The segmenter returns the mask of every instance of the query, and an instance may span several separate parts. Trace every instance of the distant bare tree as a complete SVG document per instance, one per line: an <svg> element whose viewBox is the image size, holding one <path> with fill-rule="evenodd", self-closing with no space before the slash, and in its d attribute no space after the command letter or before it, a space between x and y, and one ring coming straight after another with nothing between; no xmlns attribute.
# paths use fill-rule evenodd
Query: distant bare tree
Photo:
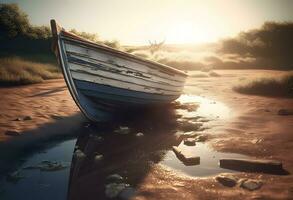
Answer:
<svg viewBox="0 0 293 200"><path fill-rule="evenodd" d="M165 41L165 40L162 41L158 43L156 40L153 42L149 40L149 49L151 53L152 54L153 54L157 51L164 45Z"/></svg>

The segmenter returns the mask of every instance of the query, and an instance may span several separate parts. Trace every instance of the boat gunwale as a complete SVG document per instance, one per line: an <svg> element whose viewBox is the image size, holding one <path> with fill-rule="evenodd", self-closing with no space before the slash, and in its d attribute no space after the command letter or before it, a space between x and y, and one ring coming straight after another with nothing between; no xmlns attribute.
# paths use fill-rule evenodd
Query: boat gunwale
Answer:
<svg viewBox="0 0 293 200"><path fill-rule="evenodd" d="M60 31L61 37L61 39L80 43L86 46L92 46L90 47L101 49L111 53L117 56L117 55L121 58L135 62L139 62L151 68L159 70L162 69L167 70L167 72L165 71L161 71L165 73L170 73L172 72L178 75L180 75L186 78L188 74L182 71L166 65L153 61L142 58L135 55L130 54L113 48L103 45L95 43L80 37L68 32L63 29ZM153 67L156 66L158 67Z"/></svg>

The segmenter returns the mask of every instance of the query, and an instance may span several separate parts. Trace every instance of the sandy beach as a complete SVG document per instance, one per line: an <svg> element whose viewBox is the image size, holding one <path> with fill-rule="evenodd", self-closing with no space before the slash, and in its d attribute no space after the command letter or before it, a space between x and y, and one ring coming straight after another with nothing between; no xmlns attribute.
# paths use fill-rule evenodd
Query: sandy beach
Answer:
<svg viewBox="0 0 293 200"><path fill-rule="evenodd" d="M242 80L260 76L281 75L287 72L263 70L217 70L218 76L208 76L204 77L196 76L197 72L192 72L186 84L185 94L196 95L220 102L230 110L227 114L226 110L214 112L224 113L225 117L203 123L206 130L202 130L210 137L206 143L217 151L243 154L263 159L274 159L282 162L284 167L290 174L285 176L255 173L236 173L235 176L239 178L252 178L262 181L263 185L259 190L249 191L239 187L230 188L219 184L214 177L197 178L177 173L158 164L150 170L138 187L138 194L134 199L257 199L293 199L293 189L292 185L293 179L293 157L289 155L293 150L293 115L284 116L277 113L281 109L293 109L293 99L245 95L233 91L232 87ZM83 116L71 98L63 79L57 79L38 84L18 87L0 88L1 95L0 102L1 106L0 117L0 148L2 157L16 155L31 144L44 142L59 135L69 135L74 133L87 121Z"/></svg>

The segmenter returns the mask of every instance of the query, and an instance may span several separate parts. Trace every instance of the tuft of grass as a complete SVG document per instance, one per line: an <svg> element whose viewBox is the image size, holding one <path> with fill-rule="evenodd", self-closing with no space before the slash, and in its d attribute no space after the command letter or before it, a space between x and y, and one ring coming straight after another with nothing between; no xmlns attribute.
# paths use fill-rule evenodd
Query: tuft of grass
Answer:
<svg viewBox="0 0 293 200"><path fill-rule="evenodd" d="M7 86L22 85L35 83L39 83L45 80L50 79L59 78L61 77L60 70L60 69L53 65L49 64L39 63L23 60L19 58L1 58L0 61L0 86Z"/></svg>
<svg viewBox="0 0 293 200"><path fill-rule="evenodd" d="M233 88L234 91L245 94L258 95L264 96L279 97L284 97L293 98L293 73L279 77L261 78L253 80L248 81L243 84L238 85L234 87Z"/></svg>

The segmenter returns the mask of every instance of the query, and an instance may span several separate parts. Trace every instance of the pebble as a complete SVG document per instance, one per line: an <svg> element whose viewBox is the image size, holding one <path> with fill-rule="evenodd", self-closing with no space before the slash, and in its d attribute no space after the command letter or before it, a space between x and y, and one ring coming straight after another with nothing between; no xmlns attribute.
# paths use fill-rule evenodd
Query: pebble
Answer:
<svg viewBox="0 0 293 200"><path fill-rule="evenodd" d="M140 132L136 134L137 137L141 137L145 135L141 132Z"/></svg>
<svg viewBox="0 0 293 200"><path fill-rule="evenodd" d="M74 153L74 157L78 159L81 159L86 157L86 155L79 149L77 149Z"/></svg>
<svg viewBox="0 0 293 200"><path fill-rule="evenodd" d="M13 130L7 130L5 133L5 135L14 136L20 136L21 135L19 131Z"/></svg>
<svg viewBox="0 0 293 200"><path fill-rule="evenodd" d="M244 179L246 180L242 180L240 186L241 187L250 191L253 191L258 189L262 187L263 183L260 181L252 179Z"/></svg>
<svg viewBox="0 0 293 200"><path fill-rule="evenodd" d="M194 138L185 138L184 140L184 144L188 146L195 146L196 144L196 139Z"/></svg>
<svg viewBox="0 0 293 200"><path fill-rule="evenodd" d="M114 131L115 133L124 134L129 134L130 132L130 131L129 127L120 126L119 128Z"/></svg>
<svg viewBox="0 0 293 200"><path fill-rule="evenodd" d="M285 116L289 115L293 115L293 109L281 109L278 111L278 115L282 115Z"/></svg>
<svg viewBox="0 0 293 200"><path fill-rule="evenodd" d="M106 179L109 184L109 182L114 183L122 183L123 181L123 177L118 174L111 174L113 175L109 175Z"/></svg>
<svg viewBox="0 0 293 200"><path fill-rule="evenodd" d="M107 198L112 198L110 199L114 198L118 197L118 196L123 190L129 186L128 184L122 183L110 183L105 186L105 194Z"/></svg>
<svg viewBox="0 0 293 200"><path fill-rule="evenodd" d="M202 142L206 141L208 137L206 136L208 135L199 135L195 138L196 142Z"/></svg>
<svg viewBox="0 0 293 200"><path fill-rule="evenodd" d="M128 186L122 190L119 194L119 199L126 200L132 199L135 195L136 193L135 189L129 186Z"/></svg>
<svg viewBox="0 0 293 200"><path fill-rule="evenodd" d="M97 162L101 162L99 161L103 160L104 156L100 154L97 154L94 159L96 163Z"/></svg>
<svg viewBox="0 0 293 200"><path fill-rule="evenodd" d="M216 176L216 178L215 179L220 183L225 186L230 187L234 187L237 183L238 179L232 175L228 174L223 174Z"/></svg>

